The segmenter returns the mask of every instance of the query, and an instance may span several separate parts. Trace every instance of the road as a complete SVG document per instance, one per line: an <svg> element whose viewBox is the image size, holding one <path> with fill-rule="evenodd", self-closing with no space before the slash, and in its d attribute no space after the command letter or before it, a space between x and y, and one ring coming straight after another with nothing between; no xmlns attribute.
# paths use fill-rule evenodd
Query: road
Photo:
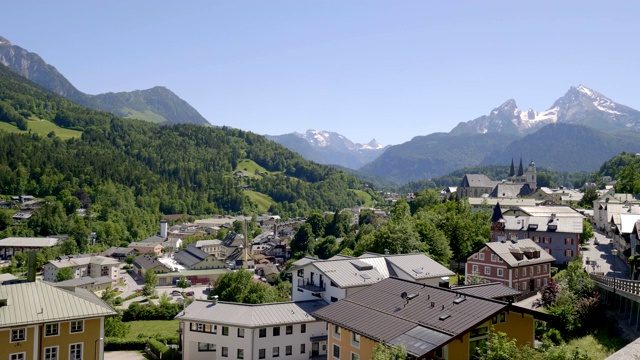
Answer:
<svg viewBox="0 0 640 360"><path fill-rule="evenodd" d="M583 261L588 272L600 272L609 277L614 277L614 267L615 269L615 278L629 279L629 268L623 260L618 257L614 257L611 252L612 246L609 242L611 238L607 238L605 235L594 230L594 235L600 245L594 245L593 240L589 246L589 250L583 250L582 253ZM587 266L587 260L589 260L589 264ZM615 267L614 264L614 259L615 258Z"/></svg>

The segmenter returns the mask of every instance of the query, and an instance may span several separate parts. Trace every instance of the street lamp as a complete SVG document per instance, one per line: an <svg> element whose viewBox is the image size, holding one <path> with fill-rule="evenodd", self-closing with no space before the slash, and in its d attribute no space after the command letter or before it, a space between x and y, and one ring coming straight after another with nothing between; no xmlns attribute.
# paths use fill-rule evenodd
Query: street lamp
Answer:
<svg viewBox="0 0 640 360"><path fill-rule="evenodd" d="M618 250L614 247L611 251L611 252L613 256L613 272L614 278L613 291L615 295L616 289L616 259L618 252Z"/></svg>

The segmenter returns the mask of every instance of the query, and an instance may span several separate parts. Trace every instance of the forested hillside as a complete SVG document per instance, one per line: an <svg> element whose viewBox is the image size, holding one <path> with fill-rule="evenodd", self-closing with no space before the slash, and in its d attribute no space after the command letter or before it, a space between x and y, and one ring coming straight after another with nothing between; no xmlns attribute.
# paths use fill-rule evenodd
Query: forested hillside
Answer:
<svg viewBox="0 0 640 360"><path fill-rule="evenodd" d="M108 228L102 232L104 237L126 241L155 233L160 214L185 213L196 215L219 213L256 213L257 206L243 192L243 186L267 195L277 202L270 210L282 215L301 215L313 209L334 210L355 205L359 200L353 189L360 189L360 182L355 178L328 167L315 164L259 135L230 128L217 128L186 124L163 127L147 122L119 118L109 113L86 109L52 93L0 66L0 121L11 123L26 131L22 134L0 132L0 194L11 195L28 194L47 199L46 216L34 216L41 224L30 221L27 226L6 228L8 224L0 219L0 230L25 235L46 235L66 232L77 222L93 229ZM49 120L61 127L83 131L81 137L64 141L51 132L48 137L29 133L28 128ZM231 174L242 159L250 159L269 172L240 179ZM83 219L74 218L77 207L84 207L94 216Z"/></svg>

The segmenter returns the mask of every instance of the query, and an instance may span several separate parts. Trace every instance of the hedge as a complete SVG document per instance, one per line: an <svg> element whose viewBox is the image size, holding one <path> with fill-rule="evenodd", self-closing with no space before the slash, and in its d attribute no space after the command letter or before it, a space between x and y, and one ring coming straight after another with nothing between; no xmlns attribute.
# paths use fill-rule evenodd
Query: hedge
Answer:
<svg viewBox="0 0 640 360"><path fill-rule="evenodd" d="M106 337L104 344L104 350L107 351L135 350L144 350L148 339L126 339L120 338Z"/></svg>
<svg viewBox="0 0 640 360"><path fill-rule="evenodd" d="M180 360L181 358L180 354L175 350L168 347L162 343L154 339L149 339L148 343L151 351L157 356L164 360Z"/></svg>

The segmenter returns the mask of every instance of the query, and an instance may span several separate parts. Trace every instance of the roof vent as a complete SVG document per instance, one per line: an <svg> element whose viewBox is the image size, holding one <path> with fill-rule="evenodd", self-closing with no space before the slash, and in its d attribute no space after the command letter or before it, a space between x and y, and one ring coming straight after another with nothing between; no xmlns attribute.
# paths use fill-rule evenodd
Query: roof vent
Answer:
<svg viewBox="0 0 640 360"><path fill-rule="evenodd" d="M454 303L452 304L456 304L456 305L461 303L465 301L467 299L465 298L458 298L452 302Z"/></svg>
<svg viewBox="0 0 640 360"><path fill-rule="evenodd" d="M439 319L439 320L443 321L449 318L450 317L452 316L449 314L444 314L440 316Z"/></svg>
<svg viewBox="0 0 640 360"><path fill-rule="evenodd" d="M3 307L8 305L8 299L0 299L0 307Z"/></svg>

